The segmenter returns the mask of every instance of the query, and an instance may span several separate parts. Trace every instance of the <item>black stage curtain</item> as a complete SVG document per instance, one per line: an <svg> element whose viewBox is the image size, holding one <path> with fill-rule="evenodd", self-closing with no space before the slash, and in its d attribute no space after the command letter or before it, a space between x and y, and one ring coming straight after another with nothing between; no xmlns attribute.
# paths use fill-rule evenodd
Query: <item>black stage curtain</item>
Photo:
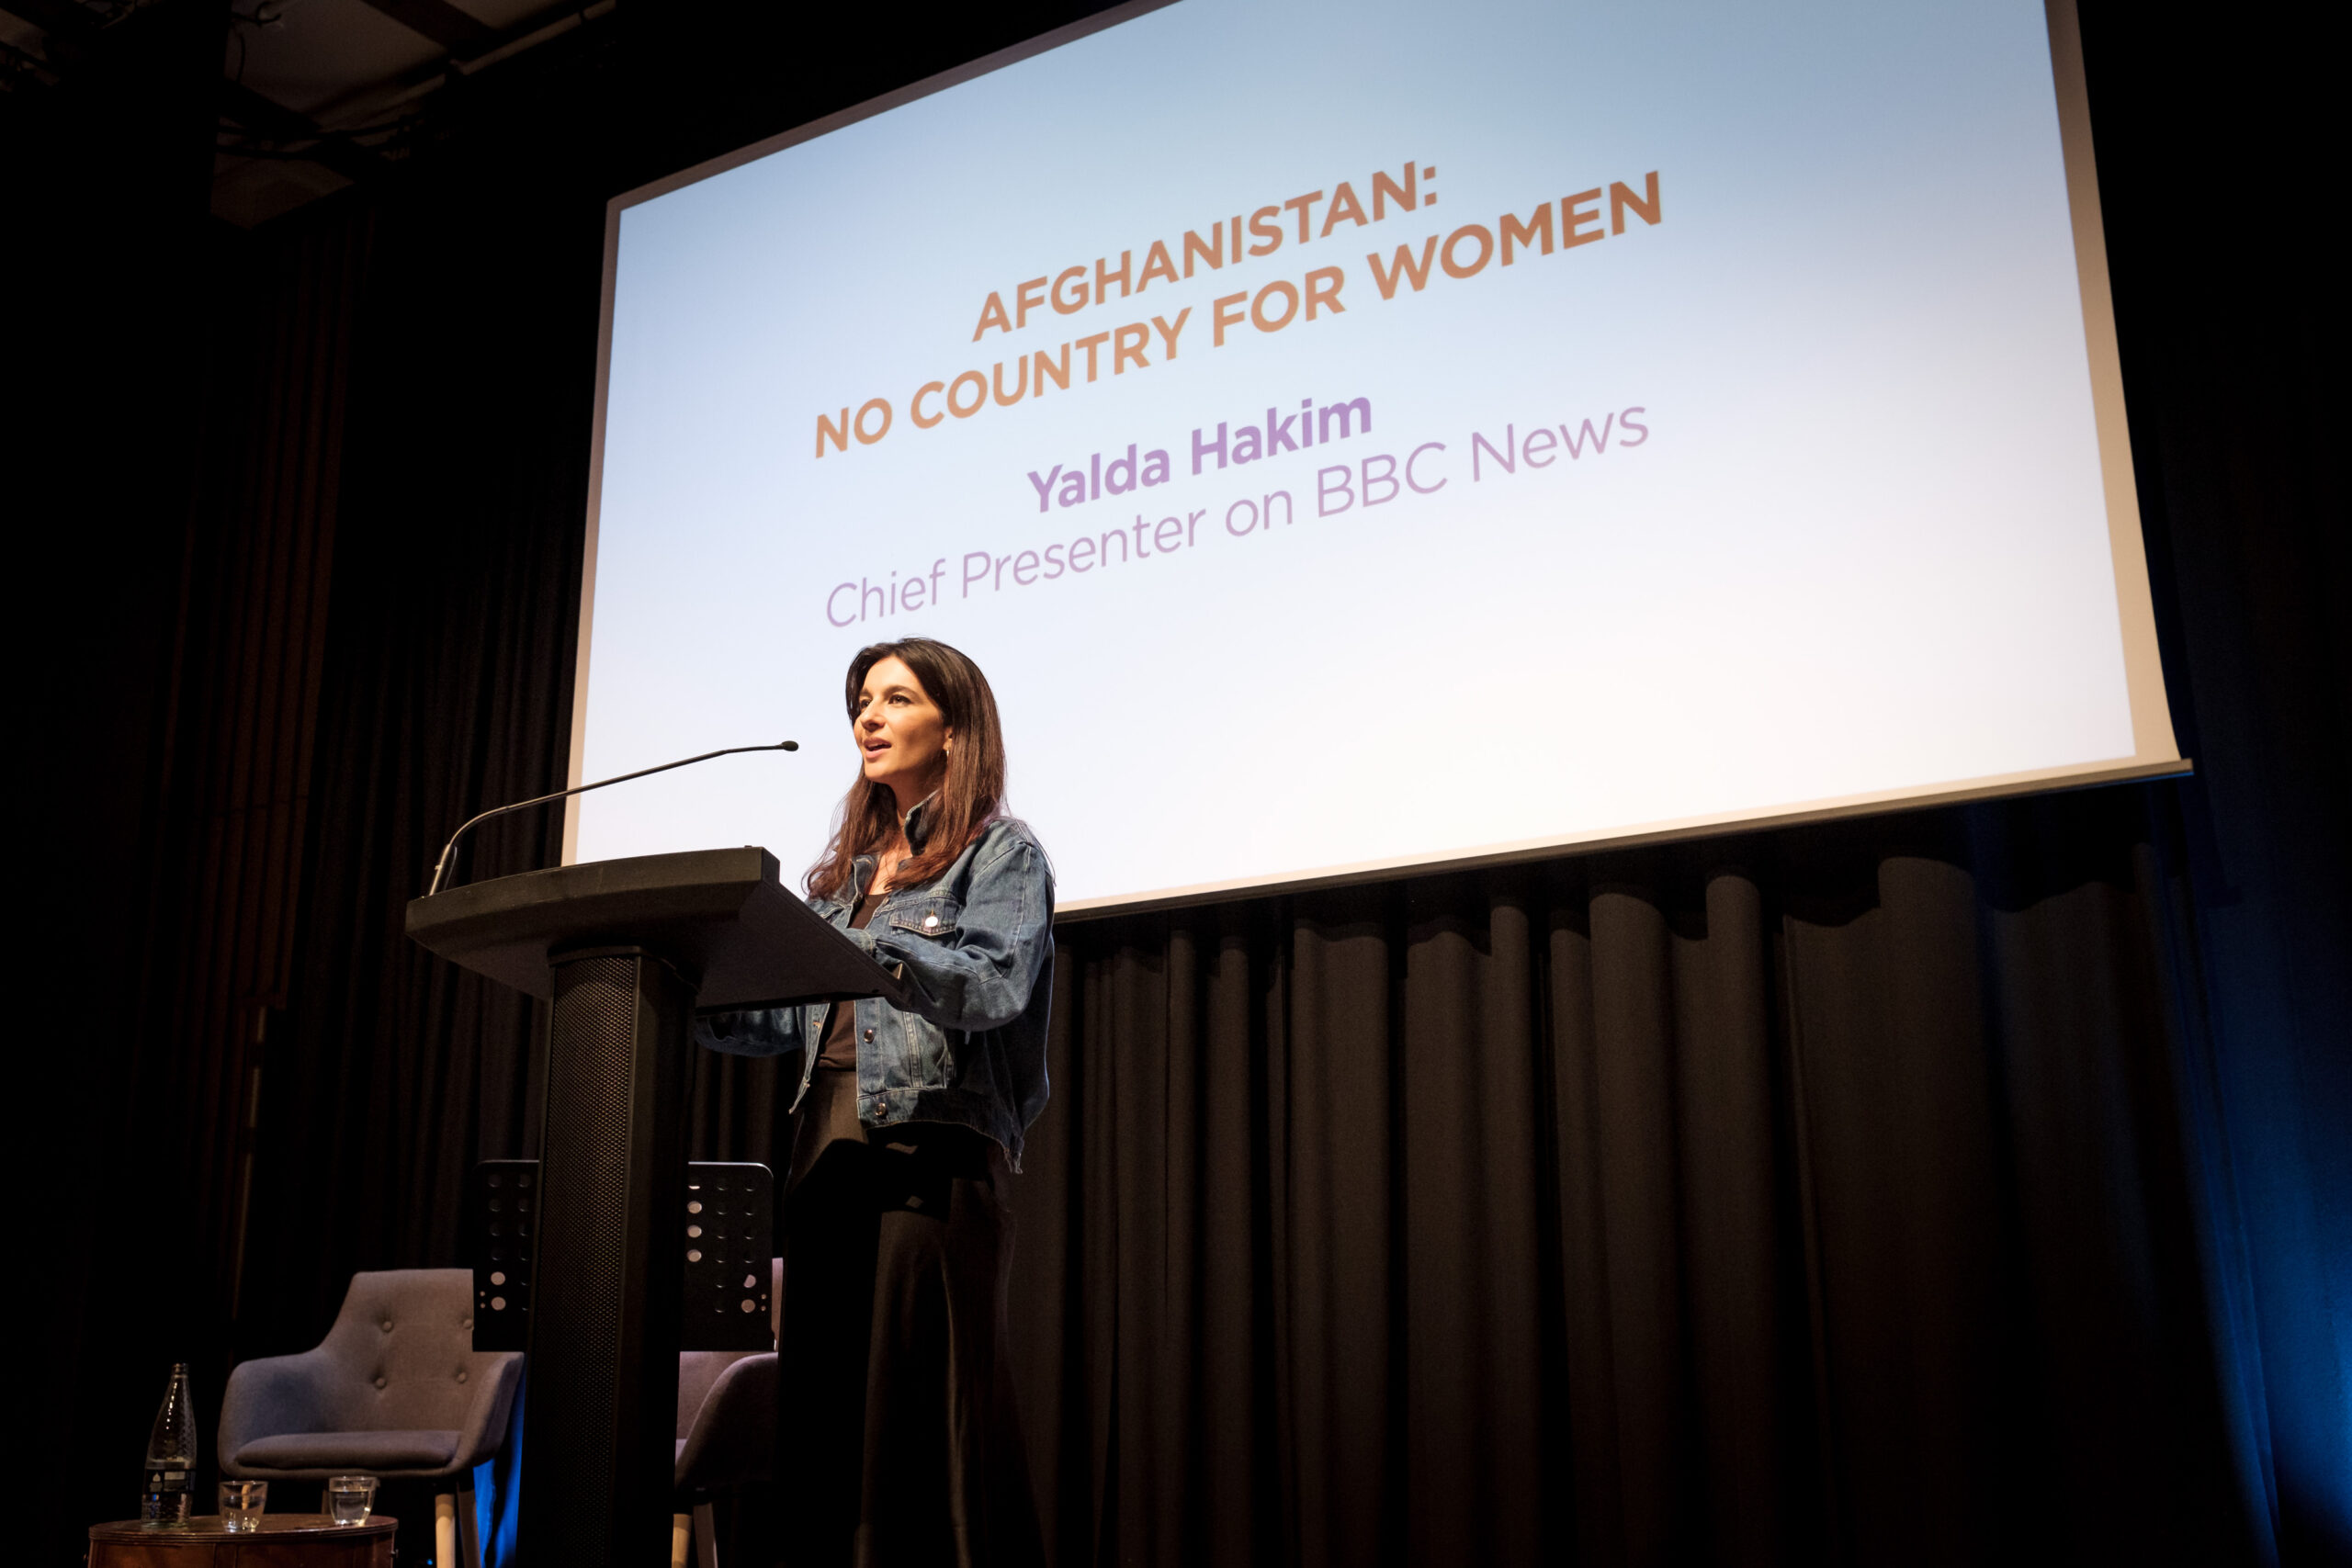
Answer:
<svg viewBox="0 0 2352 1568"><path fill-rule="evenodd" d="M2141 488L2177 719L2199 778L1066 926L1060 934L1051 1102L1015 1192L1021 1398L1056 1562L2335 1562L2352 1540L2338 1297L2346 1232L2352 858L2339 798L2347 729L2336 321L2315 262L2180 249L2178 182L2290 210L2312 130L2263 37L2151 39L2095 6L2086 25ZM316 1343L353 1269L458 1263L458 1186L475 1159L535 1152L543 1020L406 948L399 924L449 828L480 807L555 787L567 764L604 195L953 62L877 39L826 87L711 107L684 85L607 124L622 82L692 57L636 20L604 52L553 58L527 118L247 237L215 236L207 320L226 338L308 321L308 347L213 355L205 424L254 456L202 466L186 516L70 446L140 529L82 701L118 734L88 773L94 865L138 896L85 919L152 958L130 978L93 964L40 1025L81 1181L62 1201L48 1405L59 1415L60 1553L85 1521L125 1512L164 1363L209 1367ZM691 1114L695 1157L780 1159L775 1066L700 1059ZM255 575L305 561L300 625L208 605L243 558ZM486 832L463 866L474 877L551 863L560 846L553 813ZM333 502L306 502L311 555L243 519L329 471ZM206 854L238 821L287 853L230 878ZM159 1194L201 1212L122 1253ZM220 1150L253 1155L252 1204L241 1222ZM270 765L268 788L175 784ZM244 1051L218 1037L266 1015L266 1038ZM231 722L266 687L266 723Z"/></svg>
<svg viewBox="0 0 2352 1568"><path fill-rule="evenodd" d="M333 1316L356 1258L456 1260L462 1182L477 1159L536 1154L539 1067L533 1003L431 959L401 935L405 902L423 892L447 833L481 807L558 788L568 764L588 434L571 418L578 400L543 396L542 377L593 377L594 344L569 340L576 321L595 310L596 276L577 266L518 295L480 288L480 268L516 255L515 236L549 250L599 245L597 216L464 186L377 212L359 205L332 224L367 234L371 276L404 280L375 290L357 327L345 502L336 559L297 963L303 978L266 1055L254 1228L273 1237L335 1237L326 1259L282 1244L252 1256L240 1342L290 1344ZM559 861L562 813L543 810L485 825L461 849L456 873L470 880ZM429 398L405 383L420 352L459 344L508 373L439 377Z"/></svg>
<svg viewBox="0 0 2352 1568"><path fill-rule="evenodd" d="M2199 1168L2181 1119L2181 849L2164 789L2124 789L1069 927L1059 933L1051 1100L1013 1197L1019 1239L1012 1289L1023 1403L1049 1539L1061 1563L2237 1562L2260 1560L2237 1489L2201 1287ZM696 1126L711 1154L752 1149L770 1123L763 1069L707 1057Z"/></svg>
<svg viewBox="0 0 2352 1568"><path fill-rule="evenodd" d="M1014 1190L1018 1374L1046 1526L1057 1563L1976 1563L1980 1561L2258 1561L2204 1303L2204 1169L2184 1121L2183 852L2167 786L2130 788L1071 926L1058 932L1051 1099ZM774 1132L770 1066L703 1057L696 1083L697 1156L753 1156Z"/></svg>
<svg viewBox="0 0 2352 1568"><path fill-rule="evenodd" d="M2176 890L2149 792L2126 791L1071 929L1064 937L1053 1100L1017 1198L1023 1250L1014 1287L1045 1502L1062 1562L1907 1562L2235 1560L2244 1553L2200 1311L2192 1177L2183 1164L2162 925Z"/></svg>

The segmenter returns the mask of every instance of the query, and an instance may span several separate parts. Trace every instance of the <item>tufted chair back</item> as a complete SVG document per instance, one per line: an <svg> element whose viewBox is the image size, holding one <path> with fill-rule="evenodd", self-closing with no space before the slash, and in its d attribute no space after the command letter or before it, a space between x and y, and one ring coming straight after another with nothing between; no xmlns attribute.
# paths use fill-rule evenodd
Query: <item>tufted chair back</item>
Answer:
<svg viewBox="0 0 2352 1568"><path fill-rule="evenodd" d="M339 1314L319 1348L333 1370L325 1387L324 1427L347 1432L462 1427L474 1397L474 1380L492 1371L503 1356L471 1350L472 1276L465 1269L412 1269L356 1273Z"/></svg>
<svg viewBox="0 0 2352 1568"><path fill-rule="evenodd" d="M311 1480L349 1469L389 1476L458 1474L490 1457L503 1441L522 1368L519 1354L471 1350L472 1276L464 1269L421 1269L356 1273L337 1317L322 1344L300 1354L249 1360L233 1370L223 1397L219 1451L225 1474Z"/></svg>

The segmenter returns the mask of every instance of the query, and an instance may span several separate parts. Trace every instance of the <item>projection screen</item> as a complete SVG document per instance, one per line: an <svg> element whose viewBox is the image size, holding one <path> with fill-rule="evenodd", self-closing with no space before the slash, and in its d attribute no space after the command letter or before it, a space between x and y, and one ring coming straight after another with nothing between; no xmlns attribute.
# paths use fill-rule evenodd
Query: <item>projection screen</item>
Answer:
<svg viewBox="0 0 2352 1568"><path fill-rule="evenodd" d="M1126 908L2181 770L2162 687L2124 420L2073 10L2031 0L1945 0L1914 6L1182 0L1121 10L618 197L611 203L572 762L574 784L717 748L793 736L801 752L732 758L575 800L566 855L578 861L751 841L807 866L854 772L841 677L861 645L913 635L953 642L989 672L1006 723L1011 800L1050 850L1066 914Z"/></svg>

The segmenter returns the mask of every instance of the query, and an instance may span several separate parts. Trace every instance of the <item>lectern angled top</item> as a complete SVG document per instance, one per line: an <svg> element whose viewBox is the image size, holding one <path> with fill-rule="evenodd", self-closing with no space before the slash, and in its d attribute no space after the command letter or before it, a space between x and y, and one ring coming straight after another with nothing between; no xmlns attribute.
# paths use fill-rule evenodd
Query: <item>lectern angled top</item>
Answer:
<svg viewBox="0 0 2352 1568"><path fill-rule="evenodd" d="M745 846L586 863L468 884L409 902L406 933L428 950L469 970L542 998L554 996L551 957L589 947L627 945L660 953L698 987L697 1007L706 1011L879 995L900 1006L910 999L902 983L781 884L776 859L760 847Z"/></svg>

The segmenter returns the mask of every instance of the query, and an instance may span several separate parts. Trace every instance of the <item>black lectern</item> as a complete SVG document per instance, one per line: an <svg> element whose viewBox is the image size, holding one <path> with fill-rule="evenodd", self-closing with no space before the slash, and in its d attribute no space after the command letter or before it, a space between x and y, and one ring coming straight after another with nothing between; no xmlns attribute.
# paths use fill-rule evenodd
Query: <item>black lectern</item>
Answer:
<svg viewBox="0 0 2352 1568"><path fill-rule="evenodd" d="M905 1001L899 981L780 885L777 862L762 848L744 847L593 863L470 884L411 902L407 934L444 959L554 1003L545 1122L534 1322L529 1352L519 1545L527 1563L586 1565L660 1561L671 1512L684 1167L682 1127L690 1021L695 1009L736 1009L873 995Z"/></svg>

